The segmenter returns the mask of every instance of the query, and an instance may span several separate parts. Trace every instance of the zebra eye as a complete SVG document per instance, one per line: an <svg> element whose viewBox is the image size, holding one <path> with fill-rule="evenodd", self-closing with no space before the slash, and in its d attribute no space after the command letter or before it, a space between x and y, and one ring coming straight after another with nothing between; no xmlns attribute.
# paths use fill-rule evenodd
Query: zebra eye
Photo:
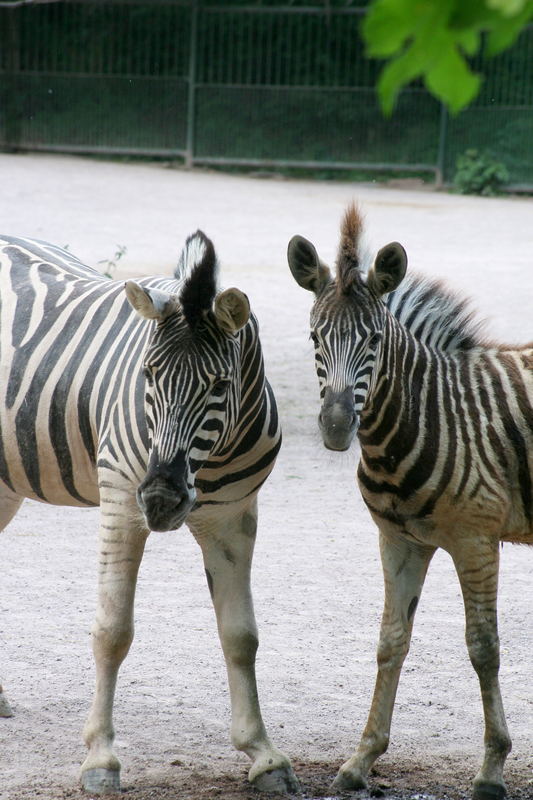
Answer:
<svg viewBox="0 0 533 800"><path fill-rule="evenodd" d="M381 333L379 332L374 332L369 338L368 342L368 346L371 347L376 347L379 343L381 339Z"/></svg>
<svg viewBox="0 0 533 800"><path fill-rule="evenodd" d="M225 379L218 379L213 385L211 392L212 396L219 397L224 395L229 385L229 380Z"/></svg>

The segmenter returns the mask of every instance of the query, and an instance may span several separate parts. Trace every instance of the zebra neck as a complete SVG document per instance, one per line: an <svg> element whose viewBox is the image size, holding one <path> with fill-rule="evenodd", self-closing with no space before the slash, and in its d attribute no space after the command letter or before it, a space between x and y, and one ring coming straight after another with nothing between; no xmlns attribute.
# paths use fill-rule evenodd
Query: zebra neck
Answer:
<svg viewBox="0 0 533 800"><path fill-rule="evenodd" d="M216 459L232 457L244 451L252 446L261 438L267 413L267 401L266 382L263 359L256 320L252 317L249 322L240 332L241 370L241 381L240 404L234 415L235 423L228 436L215 447L212 454Z"/></svg>
<svg viewBox="0 0 533 800"><path fill-rule="evenodd" d="M361 422L358 434L363 456L367 463L376 462L384 469L393 471L396 465L410 450L419 433L421 407L427 405L428 395L432 390L430 377L432 373L430 362L438 356L418 340L400 323L388 313L385 322L380 357L376 363L371 390L361 416Z"/></svg>

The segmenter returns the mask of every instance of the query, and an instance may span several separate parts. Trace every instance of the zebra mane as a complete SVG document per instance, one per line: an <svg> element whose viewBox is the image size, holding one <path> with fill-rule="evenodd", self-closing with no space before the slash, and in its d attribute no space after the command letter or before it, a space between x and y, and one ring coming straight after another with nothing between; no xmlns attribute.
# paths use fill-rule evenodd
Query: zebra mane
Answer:
<svg viewBox="0 0 533 800"><path fill-rule="evenodd" d="M178 296L186 320L193 331L207 311L211 309L217 290L217 284L218 264L213 244L210 239L199 229L195 234L188 237L182 251L174 274L176 279L182 283Z"/></svg>
<svg viewBox="0 0 533 800"><path fill-rule="evenodd" d="M348 294L353 285L361 282L361 269L360 242L363 230L363 218L361 210L352 202L346 211L341 224L341 237L337 259L337 289L340 294Z"/></svg>
<svg viewBox="0 0 533 800"><path fill-rule="evenodd" d="M468 350L486 343L481 332L483 322L474 318L474 312L469 309L469 300L459 297L439 281L430 279L420 275L409 273L399 287L384 298L384 302L393 315L418 339L425 344L446 351Z"/></svg>
<svg viewBox="0 0 533 800"><path fill-rule="evenodd" d="M482 322L474 319L474 314L469 308L469 300L459 297L439 281L430 279L420 275L408 273L398 288L382 298L393 315L418 339L425 344L446 351L467 350L487 343L481 333ZM366 280L372 261L370 252L364 239L362 211L352 202L348 207L341 224L341 237L337 260L337 290L339 294L348 294L351 288Z"/></svg>

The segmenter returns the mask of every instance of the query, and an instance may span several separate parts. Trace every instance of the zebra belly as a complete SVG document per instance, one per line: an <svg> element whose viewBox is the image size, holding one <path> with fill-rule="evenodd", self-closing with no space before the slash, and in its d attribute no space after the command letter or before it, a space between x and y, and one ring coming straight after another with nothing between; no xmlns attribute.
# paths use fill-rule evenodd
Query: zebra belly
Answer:
<svg viewBox="0 0 533 800"><path fill-rule="evenodd" d="M510 506L508 515L500 536L502 542L516 543L533 545L533 504L529 510L529 514L524 513L524 507L522 494L517 490L512 493Z"/></svg>
<svg viewBox="0 0 533 800"><path fill-rule="evenodd" d="M20 496L57 505L80 506L94 506L99 504L99 495L96 468L92 462L76 428L77 423L66 415L61 435L54 434L47 422L32 413L24 414L23 408L19 408L16 415L8 413L4 407L1 416L0 459L0 478L5 485Z"/></svg>
<svg viewBox="0 0 533 800"><path fill-rule="evenodd" d="M533 528L530 518L525 512L520 492L499 486L499 491L489 491L483 486L470 493L457 498L452 492L445 492L432 504L431 511L423 513L428 508L427 494L422 491L405 500L391 493L373 494L361 487L363 498L380 530L404 536L420 544L451 550L456 538L472 534L504 541L527 544L533 544Z"/></svg>

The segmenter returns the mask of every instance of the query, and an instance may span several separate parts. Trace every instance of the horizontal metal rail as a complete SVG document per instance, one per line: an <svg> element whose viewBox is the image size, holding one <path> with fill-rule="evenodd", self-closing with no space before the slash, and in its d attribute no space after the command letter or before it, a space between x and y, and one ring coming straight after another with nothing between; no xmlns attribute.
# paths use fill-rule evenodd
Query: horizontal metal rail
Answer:
<svg viewBox="0 0 533 800"><path fill-rule="evenodd" d="M194 164L199 164L229 166L244 166L278 168L300 168L316 170L330 169L334 170L389 171L422 172L430 172L437 173L438 169L435 164L419 163L375 162L352 162L346 161L340 162L328 161L285 159L268 159L212 157L194 156L192 160Z"/></svg>
<svg viewBox="0 0 533 800"><path fill-rule="evenodd" d="M33 143L29 145L21 145L16 150L20 152L44 152L67 153L85 155L106 155L147 157L160 158L181 158L185 160L187 154L185 149L173 148L153 148L118 146L118 147L103 145L88 145L63 144L59 145L51 144Z"/></svg>

